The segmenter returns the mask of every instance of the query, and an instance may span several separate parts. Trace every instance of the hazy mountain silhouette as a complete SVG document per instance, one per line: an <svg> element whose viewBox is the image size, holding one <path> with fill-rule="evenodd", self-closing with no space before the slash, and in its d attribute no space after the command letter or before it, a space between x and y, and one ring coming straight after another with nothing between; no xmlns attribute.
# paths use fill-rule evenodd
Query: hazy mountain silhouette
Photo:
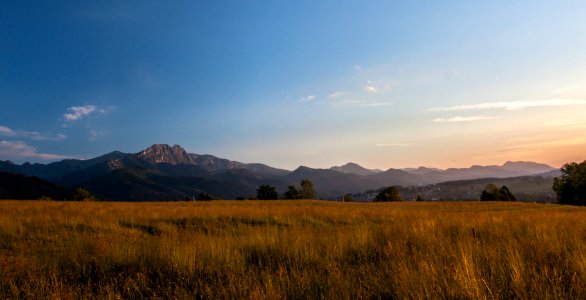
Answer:
<svg viewBox="0 0 586 300"><path fill-rule="evenodd" d="M327 169L315 169L307 167L300 167L293 171L284 170L258 163L248 164L208 155L189 153L179 145L156 144L137 153L124 153L116 151L89 160L79 160L69 159L48 164L15 164L9 161L0 161L0 171L39 177L52 182L72 188L83 186L105 199L116 200L158 200L171 199L176 200L194 196L201 192L228 198L255 196L257 187L261 184L274 185L279 193L284 192L289 184L298 185L302 179L311 179L320 198L336 198L347 193L355 193L390 185L409 186L424 186L441 182L485 178L503 178L530 175L556 176L560 171L546 165L532 162L507 162L501 166L473 166L469 168L452 168L445 170L424 167L405 169L371 170L354 163Z"/></svg>
<svg viewBox="0 0 586 300"><path fill-rule="evenodd" d="M288 182L292 184L298 184L303 179L310 179L313 183L318 196L322 198L330 198L349 193L357 192L380 187L380 184L365 177L354 174L349 174L336 171L329 169L313 169L305 166L301 166L286 176Z"/></svg>
<svg viewBox="0 0 586 300"><path fill-rule="evenodd" d="M405 171L397 169L389 169L389 170L379 173L367 176L367 178L377 183L381 186L388 186L397 185L406 186L428 184L434 182L434 181L423 175L419 175L411 174Z"/></svg>
<svg viewBox="0 0 586 300"><path fill-rule="evenodd" d="M428 174L434 172L440 172L444 170L436 168L419 167L417 168L408 168L400 169L411 174L420 175Z"/></svg>
<svg viewBox="0 0 586 300"><path fill-rule="evenodd" d="M336 166L329 168L332 170L344 173L360 175L363 176L370 175L382 172L382 170L376 169L368 169L361 166L355 163L348 163L342 166Z"/></svg>

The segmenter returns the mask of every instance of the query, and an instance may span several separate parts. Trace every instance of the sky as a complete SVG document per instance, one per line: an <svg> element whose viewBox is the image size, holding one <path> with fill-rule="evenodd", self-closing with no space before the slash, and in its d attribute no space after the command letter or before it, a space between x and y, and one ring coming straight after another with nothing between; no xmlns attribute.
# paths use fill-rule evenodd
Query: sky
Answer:
<svg viewBox="0 0 586 300"><path fill-rule="evenodd" d="M499 164L509 161L538 161L557 167L567 162L586 160L586 1L300 1L184 1L1 1L0 6L0 160L46 163L67 158L86 159L117 150L133 154L156 143L179 144L191 153L208 154L248 163L257 162L291 170L301 165L322 168L354 162L369 168L383 169L424 166L441 168Z"/></svg>

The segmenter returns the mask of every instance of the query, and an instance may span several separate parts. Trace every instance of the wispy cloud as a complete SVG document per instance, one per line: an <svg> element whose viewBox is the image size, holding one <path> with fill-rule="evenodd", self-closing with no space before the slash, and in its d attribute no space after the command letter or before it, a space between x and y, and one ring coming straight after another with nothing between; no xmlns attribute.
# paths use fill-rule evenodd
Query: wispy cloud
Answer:
<svg viewBox="0 0 586 300"><path fill-rule="evenodd" d="M572 84L574 85L570 85L559 88L553 91L552 95L558 96L558 95L566 93L575 89L584 86L580 84Z"/></svg>
<svg viewBox="0 0 586 300"><path fill-rule="evenodd" d="M30 159L47 161L48 160L54 160L67 158L66 156L51 154L38 153L35 148L23 142L19 141L8 141L2 140L0 143L0 155L3 159L14 160L26 160Z"/></svg>
<svg viewBox="0 0 586 300"><path fill-rule="evenodd" d="M334 101L330 102L331 105L336 108L346 108L348 107L359 108L378 107L391 105L393 103L389 102L369 102L363 99L343 99L345 100L338 101Z"/></svg>
<svg viewBox="0 0 586 300"><path fill-rule="evenodd" d="M364 84L363 90L371 94L386 92L392 89L392 87L397 83L392 81L377 80L375 81L367 80L365 86Z"/></svg>
<svg viewBox="0 0 586 300"><path fill-rule="evenodd" d="M334 92L329 95L328 94L328 98L338 98L349 94L349 92L343 91L336 91Z"/></svg>
<svg viewBox="0 0 586 300"><path fill-rule="evenodd" d="M0 125L0 135L7 136L13 136L17 134L11 129L7 127L3 126Z"/></svg>
<svg viewBox="0 0 586 300"><path fill-rule="evenodd" d="M374 145L378 147L410 147L413 145L409 143L378 143Z"/></svg>
<svg viewBox="0 0 586 300"><path fill-rule="evenodd" d="M555 98L576 99L584 99L586 96L586 82L576 82L576 83L560 87L554 90L548 98Z"/></svg>
<svg viewBox="0 0 586 300"><path fill-rule="evenodd" d="M13 138L26 138L37 141L58 141L63 140L67 138L67 136L63 134L58 134L42 133L35 131L14 130L8 127L0 125L0 135Z"/></svg>
<svg viewBox="0 0 586 300"><path fill-rule="evenodd" d="M363 71L363 67L360 65L357 64L353 66L353 69L359 72L362 72Z"/></svg>
<svg viewBox="0 0 586 300"><path fill-rule="evenodd" d="M303 96L298 99L298 103L299 102L305 103L310 102L316 99L316 96L314 95L310 95L306 96Z"/></svg>
<svg viewBox="0 0 586 300"><path fill-rule="evenodd" d="M101 139L107 135L107 132L103 131L94 130L90 130L89 135L89 140L92 141L100 140Z"/></svg>
<svg viewBox="0 0 586 300"><path fill-rule="evenodd" d="M428 111L455 111L478 110L494 109L517 110L528 108L539 107L571 106L580 105L586 105L586 100L576 99L546 99L548 100L524 101L509 101L478 103L480 104L463 105L443 107L437 107L428 109Z"/></svg>
<svg viewBox="0 0 586 300"><path fill-rule="evenodd" d="M569 146L582 145L586 144L586 138L580 137L575 138L570 138L564 139L550 140L535 142L520 144L510 147L511 149L528 148L539 148L550 147Z"/></svg>
<svg viewBox="0 0 586 300"><path fill-rule="evenodd" d="M467 117L457 116L458 117L446 118L437 118L432 121L437 122L451 122L449 123L456 122L464 122L477 121L488 120L492 120L500 118L501 117L489 116L471 116Z"/></svg>
<svg viewBox="0 0 586 300"><path fill-rule="evenodd" d="M47 134L41 134L37 132L30 132L30 135L27 137L29 137L33 140L38 141L59 141L67 139L67 136L64 134L49 135Z"/></svg>
<svg viewBox="0 0 586 300"><path fill-rule="evenodd" d="M74 106L67 108L68 112L63 115L64 119L68 121L75 121L83 118L90 115L91 114L99 111L100 112L105 113L105 110L98 110L98 107L94 105L88 105L84 106Z"/></svg>
<svg viewBox="0 0 586 300"><path fill-rule="evenodd" d="M565 127L582 127L586 126L586 121L582 121L569 119L561 119L557 120L553 120L547 121L543 124L548 127L560 128Z"/></svg>
<svg viewBox="0 0 586 300"><path fill-rule="evenodd" d="M379 107L392 105L392 103L390 102L369 102L367 103L363 103L360 105L358 106L363 107Z"/></svg>

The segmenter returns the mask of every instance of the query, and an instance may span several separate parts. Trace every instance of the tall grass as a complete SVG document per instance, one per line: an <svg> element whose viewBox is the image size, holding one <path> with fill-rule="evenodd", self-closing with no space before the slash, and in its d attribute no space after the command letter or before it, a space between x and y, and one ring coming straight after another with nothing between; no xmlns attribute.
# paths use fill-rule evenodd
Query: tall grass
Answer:
<svg viewBox="0 0 586 300"><path fill-rule="evenodd" d="M313 201L217 201L199 203L91 203L2 201L0 205L0 298L269 298L318 298L341 299L368 298L537 298L541 299L586 298L586 210L582 208L543 204L462 202L450 203L340 203Z"/></svg>

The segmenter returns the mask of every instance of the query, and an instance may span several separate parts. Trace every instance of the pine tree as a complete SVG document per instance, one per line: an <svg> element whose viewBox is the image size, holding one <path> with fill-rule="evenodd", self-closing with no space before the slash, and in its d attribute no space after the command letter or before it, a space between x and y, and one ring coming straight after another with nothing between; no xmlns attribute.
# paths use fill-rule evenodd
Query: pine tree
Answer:
<svg viewBox="0 0 586 300"><path fill-rule="evenodd" d="M283 199L287 199L291 200L296 199L300 199L300 194L296 187L294 185L290 185L289 184L288 189L283 195Z"/></svg>
<svg viewBox="0 0 586 300"><path fill-rule="evenodd" d="M303 179L301 182L300 198L303 199L316 199L317 197L313 184L309 179Z"/></svg>

